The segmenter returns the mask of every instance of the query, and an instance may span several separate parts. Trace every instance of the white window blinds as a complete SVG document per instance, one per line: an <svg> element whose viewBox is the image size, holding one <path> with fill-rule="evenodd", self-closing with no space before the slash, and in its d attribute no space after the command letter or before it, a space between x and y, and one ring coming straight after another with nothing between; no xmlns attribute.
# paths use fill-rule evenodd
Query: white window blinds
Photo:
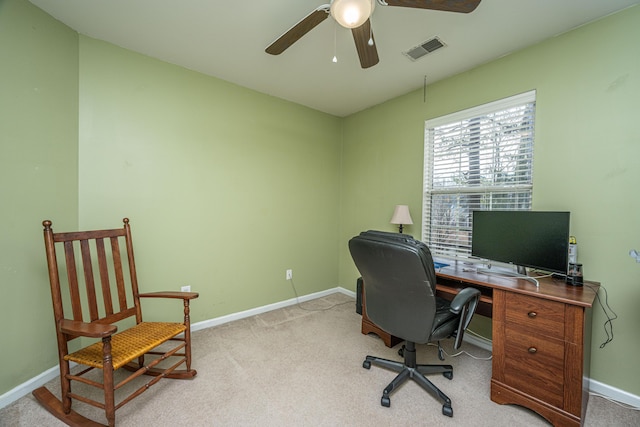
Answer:
<svg viewBox="0 0 640 427"><path fill-rule="evenodd" d="M434 255L449 257L469 257L471 252L471 234L472 214L473 210L531 210L535 101L535 91L533 91L427 121L425 125L425 147L423 218L422 240L426 242Z"/></svg>

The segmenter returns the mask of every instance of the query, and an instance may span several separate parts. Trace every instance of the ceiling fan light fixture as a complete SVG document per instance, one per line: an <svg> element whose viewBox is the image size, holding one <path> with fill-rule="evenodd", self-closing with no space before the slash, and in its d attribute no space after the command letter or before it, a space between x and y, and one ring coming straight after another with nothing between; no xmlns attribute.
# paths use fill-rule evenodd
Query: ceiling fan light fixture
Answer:
<svg viewBox="0 0 640 427"><path fill-rule="evenodd" d="M330 7L330 12L332 17L342 26L346 28L357 28L364 24L369 18L375 8L375 0L332 0Z"/></svg>

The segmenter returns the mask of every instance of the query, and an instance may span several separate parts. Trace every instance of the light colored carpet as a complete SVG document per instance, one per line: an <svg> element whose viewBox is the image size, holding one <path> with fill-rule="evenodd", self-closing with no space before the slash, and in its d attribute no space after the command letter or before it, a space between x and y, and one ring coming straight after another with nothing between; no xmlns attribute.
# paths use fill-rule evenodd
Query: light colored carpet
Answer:
<svg viewBox="0 0 640 427"><path fill-rule="evenodd" d="M400 360L396 348L388 349L376 336L360 334L360 316L356 313L353 299L342 294L333 294L326 297L215 327L193 332L194 366L199 372L194 380L163 380L116 412L116 423L120 426L393 426L399 425L476 426L549 426L547 422L535 413L517 406L496 404L489 400L491 361L475 359L465 354L447 358L446 362L454 367L453 381L438 374L429 378L452 399L453 419L441 414L441 404L413 382L408 382L391 395L391 408L381 407L380 402L383 388L393 379L395 373L373 365L369 371L361 366L366 354ZM0 426L58 426L62 424L39 405L30 394L0 410ZM640 414L591 396L586 426L640 426ZM418 345L418 363L438 363L436 347ZM106 422L102 411L80 403L73 403L77 411L99 422ZM479 358L488 358L489 352L465 343L462 349ZM53 393L59 394L58 378L46 385ZM451 343L447 342L444 349L451 354Z"/></svg>

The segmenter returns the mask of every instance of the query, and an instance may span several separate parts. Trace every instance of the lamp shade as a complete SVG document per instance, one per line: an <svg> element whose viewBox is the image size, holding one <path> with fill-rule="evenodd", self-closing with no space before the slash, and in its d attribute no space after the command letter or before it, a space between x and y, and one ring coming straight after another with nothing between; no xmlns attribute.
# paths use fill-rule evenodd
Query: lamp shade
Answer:
<svg viewBox="0 0 640 427"><path fill-rule="evenodd" d="M330 12L333 18L342 26L346 28L357 28L364 24L371 15L375 7L375 0L332 0L330 7Z"/></svg>
<svg viewBox="0 0 640 427"><path fill-rule="evenodd" d="M407 205L396 205L393 215L390 222L392 224L400 224L402 225L413 224L410 214L409 209Z"/></svg>

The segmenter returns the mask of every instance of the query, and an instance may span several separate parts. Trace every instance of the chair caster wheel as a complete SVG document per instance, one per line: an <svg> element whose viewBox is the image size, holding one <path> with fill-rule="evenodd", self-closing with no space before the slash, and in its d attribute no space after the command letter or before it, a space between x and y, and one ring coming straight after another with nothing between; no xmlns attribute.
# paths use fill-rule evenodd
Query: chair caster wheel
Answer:
<svg viewBox="0 0 640 427"><path fill-rule="evenodd" d="M449 417L453 417L453 411L451 406L448 406L444 405L442 409L443 416L444 415Z"/></svg>
<svg viewBox="0 0 640 427"><path fill-rule="evenodd" d="M404 357L404 355L405 345L403 345L397 352L400 357Z"/></svg>
<svg viewBox="0 0 640 427"><path fill-rule="evenodd" d="M450 380L452 380L453 376L453 372L445 372L444 371L443 376Z"/></svg>
<svg viewBox="0 0 640 427"><path fill-rule="evenodd" d="M363 368L368 369L370 369L371 365L371 362L367 360L366 359L363 363Z"/></svg>
<svg viewBox="0 0 640 427"><path fill-rule="evenodd" d="M383 396L381 399L381 405L385 407L390 407L390 398L386 396Z"/></svg>

